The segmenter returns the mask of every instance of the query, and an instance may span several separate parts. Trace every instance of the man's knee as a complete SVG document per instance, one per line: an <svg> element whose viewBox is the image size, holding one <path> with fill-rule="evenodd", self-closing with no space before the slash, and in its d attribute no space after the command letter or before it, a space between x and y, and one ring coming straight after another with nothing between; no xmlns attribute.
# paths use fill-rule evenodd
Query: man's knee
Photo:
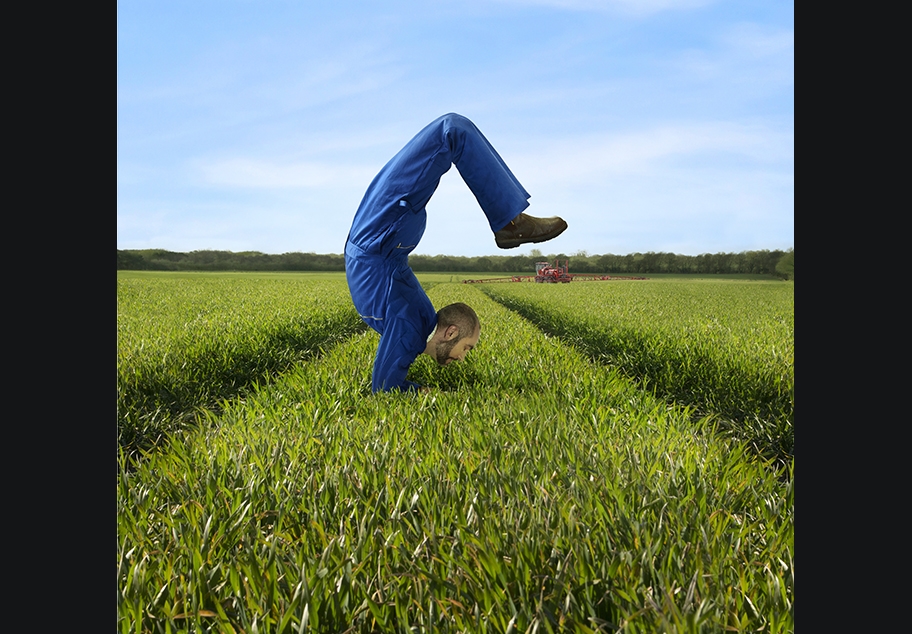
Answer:
<svg viewBox="0 0 912 634"><path fill-rule="evenodd" d="M451 131L469 131L473 133L478 131L477 127L471 120L464 116L457 113L449 113L442 116L441 119L444 125L444 130Z"/></svg>
<svg viewBox="0 0 912 634"><path fill-rule="evenodd" d="M449 113L441 117L442 125L442 129L447 139L451 150L454 154L454 162L461 154L462 146L468 138L474 137L480 134L479 130L472 121L466 117L455 113Z"/></svg>

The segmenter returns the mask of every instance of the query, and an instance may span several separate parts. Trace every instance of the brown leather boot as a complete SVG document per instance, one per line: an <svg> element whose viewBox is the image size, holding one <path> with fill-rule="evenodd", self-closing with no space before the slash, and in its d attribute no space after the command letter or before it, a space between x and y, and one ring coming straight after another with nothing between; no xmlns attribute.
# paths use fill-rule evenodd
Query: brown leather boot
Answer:
<svg viewBox="0 0 912 634"><path fill-rule="evenodd" d="M506 249L514 248L525 243L537 243L546 241L558 236L568 227L567 223L561 217L538 218L521 213L505 227L494 234L496 243L499 248Z"/></svg>

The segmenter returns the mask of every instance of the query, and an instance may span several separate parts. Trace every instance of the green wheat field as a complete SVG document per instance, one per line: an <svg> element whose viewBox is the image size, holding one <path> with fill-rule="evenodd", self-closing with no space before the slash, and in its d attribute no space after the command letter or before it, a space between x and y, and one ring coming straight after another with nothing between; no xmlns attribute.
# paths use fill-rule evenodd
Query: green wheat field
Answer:
<svg viewBox="0 0 912 634"><path fill-rule="evenodd" d="M459 275L418 275L436 308L460 300L474 306L483 324L479 344L463 363L441 368L424 355L412 367L409 378L434 388L429 394L370 394L370 376L378 336L359 321L342 274L207 274L118 272L117 454L118 632L794 632L794 282L764 280L666 278L549 284L461 284Z"/></svg>

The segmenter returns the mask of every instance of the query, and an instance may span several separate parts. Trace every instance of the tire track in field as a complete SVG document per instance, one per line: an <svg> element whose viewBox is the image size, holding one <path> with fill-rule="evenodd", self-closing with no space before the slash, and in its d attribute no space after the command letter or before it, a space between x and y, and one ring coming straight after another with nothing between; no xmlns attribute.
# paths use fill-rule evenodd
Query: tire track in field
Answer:
<svg viewBox="0 0 912 634"><path fill-rule="evenodd" d="M710 416L717 420L720 432L736 440L746 442L758 456L772 460L779 465L786 466L794 457L794 435L791 417L778 416L771 408L758 412L745 412L735 407L719 410L693 395L689 399L687 394L663 392L660 388L650 387L647 368L641 367L642 363L624 364L625 357L637 358L641 356L632 348L626 349L620 348L608 354L595 342L580 333L570 321L565 324L557 323L532 305L517 299L500 295L488 289L478 288L484 295L513 313L523 317L542 332L581 352L595 363L615 368L633 381L643 390L665 400L670 404L683 405L691 408L695 419ZM665 359L653 359L650 363L662 365Z"/></svg>
<svg viewBox="0 0 912 634"><path fill-rule="evenodd" d="M126 387L118 385L118 444L126 454L134 456L160 447L169 435L195 427L204 411L218 414L224 401L242 396L252 387L270 383L283 373L302 363L312 362L322 357L334 348L366 330L367 326L360 318L332 322L317 330L305 330L292 326L275 329L263 342L261 348L234 353L233 366L209 373L205 353L185 360L183 368L189 378L180 385L175 385L172 377L151 373L141 380Z"/></svg>

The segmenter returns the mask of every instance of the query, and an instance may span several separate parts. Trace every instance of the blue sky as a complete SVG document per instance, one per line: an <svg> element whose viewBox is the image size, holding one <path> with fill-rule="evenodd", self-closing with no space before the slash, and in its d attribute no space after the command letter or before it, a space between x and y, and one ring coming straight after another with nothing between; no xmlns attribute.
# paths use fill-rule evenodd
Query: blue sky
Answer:
<svg viewBox="0 0 912 634"><path fill-rule="evenodd" d="M475 121L531 195L528 214L565 217L569 230L551 242L505 251L498 250L483 214L455 168L449 170L428 206L428 228L415 253L471 256L526 253L534 246L546 253L622 254L652 251L691 255L794 247L794 6L792 1L658 0L375 0L119 0L117 20L117 249L145 249L341 253L354 212L374 174L422 127L441 114L454 111Z"/></svg>

